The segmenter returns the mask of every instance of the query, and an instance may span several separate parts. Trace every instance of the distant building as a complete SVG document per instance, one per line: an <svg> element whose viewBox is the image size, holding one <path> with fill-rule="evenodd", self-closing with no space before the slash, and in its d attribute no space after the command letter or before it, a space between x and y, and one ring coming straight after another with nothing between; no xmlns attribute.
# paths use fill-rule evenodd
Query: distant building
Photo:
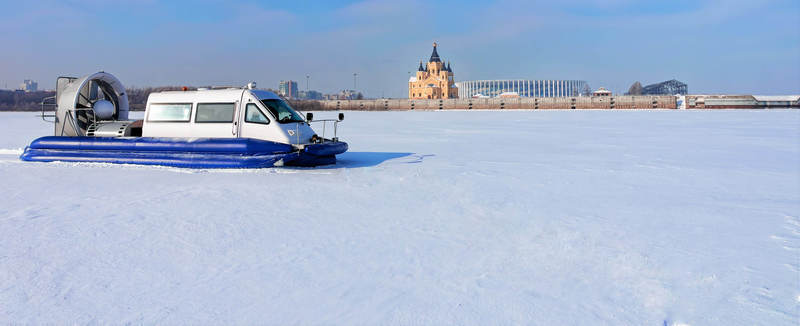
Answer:
<svg viewBox="0 0 800 326"><path fill-rule="evenodd" d="M292 99L298 99L298 93L297 82L289 80L287 81L281 81L279 84L279 93L283 96Z"/></svg>
<svg viewBox="0 0 800 326"><path fill-rule="evenodd" d="M612 92L602 87L600 87L600 88L593 92L592 95L593 96L608 97L612 95Z"/></svg>
<svg viewBox="0 0 800 326"><path fill-rule="evenodd" d="M479 94L491 97L499 97L502 93L509 92L515 92L521 97L565 97L588 96L591 92L589 87L586 81L578 80L477 80L473 81L463 81L455 83L457 87L460 98L472 98L474 95Z"/></svg>
<svg viewBox="0 0 800 326"><path fill-rule="evenodd" d="M429 60L424 66L421 61L415 76L410 77L409 82L409 90L408 97L411 99L438 99L459 98L458 89L455 85L454 79L454 75L449 63L447 65L441 60L437 51L438 43L433 43L433 50Z"/></svg>
<svg viewBox="0 0 800 326"><path fill-rule="evenodd" d="M32 80L24 80L24 82L20 85L19 89L26 92L34 92L38 90L38 83Z"/></svg>
<svg viewBox="0 0 800 326"><path fill-rule="evenodd" d="M763 96L759 95L687 95L680 97L684 99L680 108L691 109L765 109L800 108L800 95Z"/></svg>
<svg viewBox="0 0 800 326"><path fill-rule="evenodd" d="M646 86L642 90L641 95L684 95L688 94L688 89L687 84L681 82L673 79L671 80Z"/></svg>
<svg viewBox="0 0 800 326"><path fill-rule="evenodd" d="M351 100L355 99L359 100L364 98L364 96L359 92L355 90L344 90L340 92L339 97L343 99L346 99Z"/></svg>
<svg viewBox="0 0 800 326"><path fill-rule="evenodd" d="M313 100L322 100L324 95L320 92L311 90L309 91L300 91L299 93L299 97L300 99Z"/></svg>
<svg viewBox="0 0 800 326"><path fill-rule="evenodd" d="M364 98L363 94L357 91L353 90L343 90L337 94L327 94L322 97L326 100L360 100Z"/></svg>

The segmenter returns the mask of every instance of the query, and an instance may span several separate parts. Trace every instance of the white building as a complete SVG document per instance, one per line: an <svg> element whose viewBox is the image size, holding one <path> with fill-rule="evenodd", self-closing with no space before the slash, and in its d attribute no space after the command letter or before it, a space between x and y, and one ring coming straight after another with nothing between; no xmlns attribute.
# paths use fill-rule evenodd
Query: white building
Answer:
<svg viewBox="0 0 800 326"><path fill-rule="evenodd" d="M589 86L585 81L579 80L476 80L474 81L463 81L455 83L458 90L459 98L470 98L477 94L481 94L491 97L497 97L506 92L515 92L521 97L572 97L584 95L589 95Z"/></svg>

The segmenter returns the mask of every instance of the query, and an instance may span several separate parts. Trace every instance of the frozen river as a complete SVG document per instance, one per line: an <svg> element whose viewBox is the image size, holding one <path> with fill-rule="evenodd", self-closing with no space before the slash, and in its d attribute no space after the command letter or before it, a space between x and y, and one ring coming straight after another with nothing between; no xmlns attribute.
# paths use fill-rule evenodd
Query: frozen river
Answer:
<svg viewBox="0 0 800 326"><path fill-rule="evenodd" d="M338 134L351 145L337 165L318 169L278 168L255 170L197 170L119 165L21 162L16 157L33 138L52 134L52 127L29 113L0 113L0 323L112 324L355 324L722 325L797 325L800 313L800 110L768 111L564 111L422 112L348 112ZM317 112L316 118L333 117L333 112Z"/></svg>

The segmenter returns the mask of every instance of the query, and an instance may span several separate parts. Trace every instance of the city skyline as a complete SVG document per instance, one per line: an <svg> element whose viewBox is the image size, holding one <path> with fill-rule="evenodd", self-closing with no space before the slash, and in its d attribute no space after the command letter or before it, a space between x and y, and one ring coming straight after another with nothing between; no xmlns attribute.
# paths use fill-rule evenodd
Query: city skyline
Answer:
<svg viewBox="0 0 800 326"><path fill-rule="evenodd" d="M456 80L517 79L585 79L593 89L605 87L621 95L637 80L646 85L676 78L688 84L692 93L734 93L783 94L800 92L800 24L797 19L800 5L791 1L755 1L733 4L723 1L673 1L666 3L627 1L572 0L560 3L536 1L499 1L486 4L478 1L402 2L381 1L271 2L251 2L232 4L214 1L162 3L158 1L120 1L113 4L93 0L60 2L38 1L0 4L0 26L6 33L3 38L5 51L0 52L0 84L17 85L26 78L38 81L41 89L52 89L58 75L83 75L102 70L114 73L129 87L180 85L242 85L254 80L261 86L276 87L281 80L310 81L310 89L330 93L351 88L357 73L359 91L370 97L407 97L409 76L436 40L459 73Z"/></svg>

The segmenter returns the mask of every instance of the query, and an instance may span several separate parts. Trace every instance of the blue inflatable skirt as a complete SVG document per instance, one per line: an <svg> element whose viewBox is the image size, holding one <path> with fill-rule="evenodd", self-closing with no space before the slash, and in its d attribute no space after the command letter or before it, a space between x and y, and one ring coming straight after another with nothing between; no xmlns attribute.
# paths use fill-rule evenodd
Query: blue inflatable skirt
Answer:
<svg viewBox="0 0 800 326"><path fill-rule="evenodd" d="M284 165L313 166L336 163L335 155L347 151L347 144L343 142L331 142L309 145L298 151L292 145L247 138L201 138L197 139L177 138L158 138L140 137L132 138L47 136L36 139L28 146L20 157L24 161L50 162L55 161L156 165L189 168L258 168L271 167L280 162Z"/></svg>

